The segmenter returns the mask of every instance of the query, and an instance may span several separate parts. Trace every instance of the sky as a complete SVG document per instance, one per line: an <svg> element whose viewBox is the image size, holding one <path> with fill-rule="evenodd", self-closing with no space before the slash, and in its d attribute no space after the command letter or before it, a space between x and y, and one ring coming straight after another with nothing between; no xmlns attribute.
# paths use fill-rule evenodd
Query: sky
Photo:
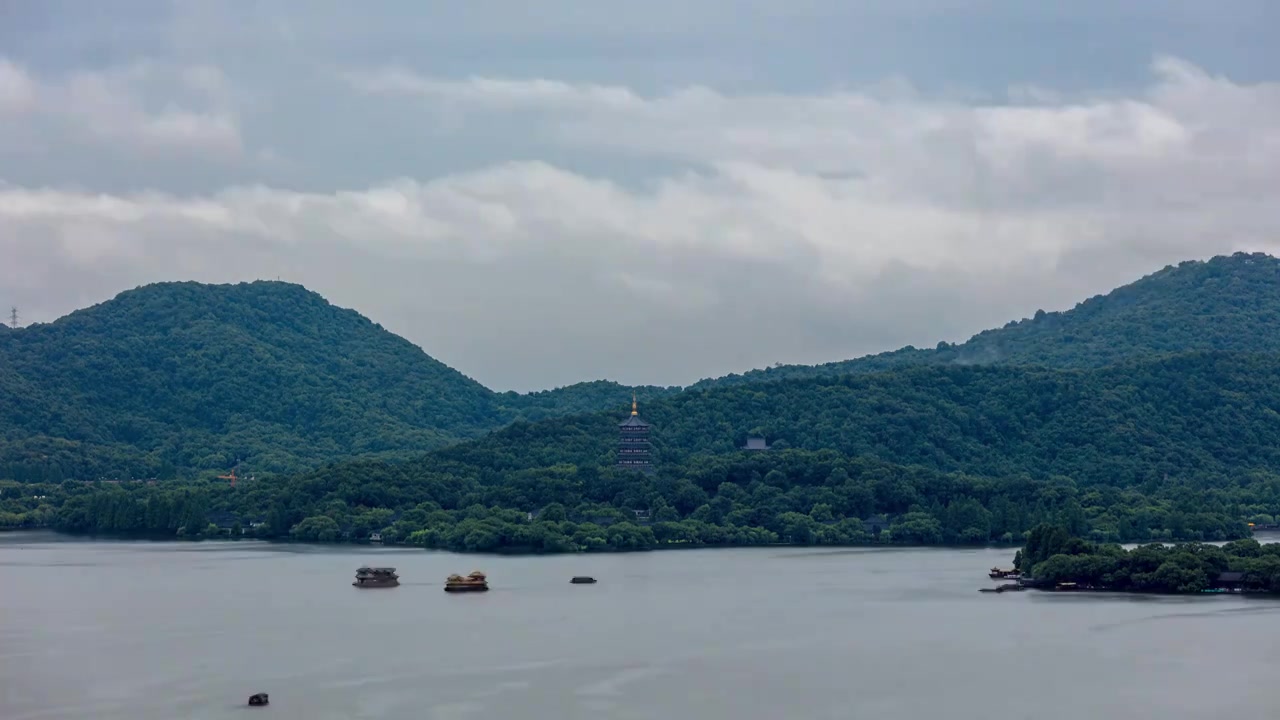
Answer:
<svg viewBox="0 0 1280 720"><path fill-rule="evenodd" d="M900 347L962 341L981 330L1074 304L1172 264L1241 250L1280 253L1280 48L1267 33L1280 25L1280 4L1270 0L1082 0L1031 4L1022 0L652 0L645 2L542 0L382 1L0 0L0 306L17 306L23 322L46 322L139 285L168 280L295 282L356 310L493 389L540 390L592 379L672 385L773 364L827 362Z"/></svg>

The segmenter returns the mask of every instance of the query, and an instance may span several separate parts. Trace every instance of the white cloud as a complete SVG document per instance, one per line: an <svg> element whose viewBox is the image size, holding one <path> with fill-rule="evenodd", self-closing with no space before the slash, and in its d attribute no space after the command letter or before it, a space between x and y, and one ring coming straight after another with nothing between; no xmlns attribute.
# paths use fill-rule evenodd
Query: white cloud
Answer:
<svg viewBox="0 0 1280 720"><path fill-rule="evenodd" d="M816 173L862 173L894 192L930 192L930 167L945 164L944 170L979 172L990 186L1021 181L1047 161L1082 170L1132 176L1224 152L1244 158L1260 138L1274 135L1280 104L1280 84L1238 85L1175 58L1159 57L1152 63L1154 83L1133 97L1069 96L1042 89L1020 88L1004 101L979 103L932 100L897 82L879 92L838 92L816 95L727 95L696 85L645 98L625 87L568 84L541 79L522 81L487 78L452 80L421 76L399 67L343 75L361 93L417 98L428 109L472 114L526 111L531 117L527 128L566 143L648 154L666 154L697 162L747 161Z"/></svg>
<svg viewBox="0 0 1280 720"><path fill-rule="evenodd" d="M361 92L417 98L429 112L444 106L465 118L526 110L524 129L575 146L648 155L663 154L716 168L711 176L668 178L659 187L669 194L662 218L717 212L726 218L711 230L687 222L703 243L733 245L733 253L778 254L803 246L814 250L833 276L874 273L893 260L925 268L954 267L969 271L1028 263L1047 268L1064 255L1094 246L1137 243L1158 254L1162 247L1195 248L1194 234L1212 226L1217 239L1240 244L1268 242L1277 237L1277 209L1259 199L1280 181L1280 84L1236 84L1173 57L1155 58L1152 84L1128 97L1019 90L1014 99L972 104L924 97L899 83L879 92L836 92L818 95L726 95L696 85L647 98L623 87L475 78L461 81L422 77L397 69L346 76ZM1135 227L1150 227L1147 238L1133 237ZM662 229L655 236L680 237L680 231Z"/></svg>
<svg viewBox="0 0 1280 720"><path fill-rule="evenodd" d="M146 62L98 70L80 70L53 76L37 76L24 68L0 56L0 114L19 115L24 137L36 135L49 142L55 132L65 132L68 140L128 145L132 149L168 153L194 153L209 156L233 157L241 153L243 144L227 81L219 69L207 66L168 67ZM6 139L0 136L0 150Z"/></svg>
<svg viewBox="0 0 1280 720"><path fill-rule="evenodd" d="M1280 86L1217 78L1179 59L1157 58L1149 86L1125 95L1022 89L1008 98L971 102L935 97L895 82L866 92L737 95L694 85L651 96L629 87L541 80L432 78L401 69L344 73L342 85L379 98L366 117L390 115L409 125L444 116L459 120L457 133L500 117L513 136L589 154L603 166L622 156L665 159L662 169L630 182L547 159L490 164L478 169L333 190L245 182L211 192L84 192L66 188L0 187L0 254L20 260L0 266L0 283L35 301L46 316L138 283L181 277L220 281L281 275L358 309L422 344L427 351L497 387L538 387L603 376L637 382L683 382L778 361L815 362L967 335L1042 308L1059 308L1172 262L1241 249L1275 251L1280 243ZM98 107L110 136L142 144L191 144L208 149L240 147L234 82L212 67L169 69L143 64L128 69L37 81L40 111ZM0 70L0 106L20 88ZM310 149L342 158L342 137ZM374 105L335 89L330 104ZM445 147L454 128L430 138Z"/></svg>

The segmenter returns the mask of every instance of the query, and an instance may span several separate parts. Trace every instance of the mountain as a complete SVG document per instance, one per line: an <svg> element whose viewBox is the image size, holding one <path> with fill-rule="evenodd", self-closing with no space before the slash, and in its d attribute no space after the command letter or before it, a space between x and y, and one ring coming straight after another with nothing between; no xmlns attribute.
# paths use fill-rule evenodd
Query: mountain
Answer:
<svg viewBox="0 0 1280 720"><path fill-rule="evenodd" d="M605 413L513 425L480 439L442 448L414 462L337 464L228 504L250 515L278 507L276 525L292 529L325 507L339 529L370 508L387 508L389 531L418 544L462 551L537 546L547 551L597 546L618 549L675 542L751 544L770 541L853 545L871 541L862 518L881 517L894 543L982 542L1020 538L1039 522L1054 521L1099 540L1228 539L1246 536L1245 519L1274 523L1280 504L1280 355L1219 352L1188 353L1085 370L952 365L686 392L647 404L642 415L652 424L659 471L652 477L614 469L618 416ZM763 431L775 444L768 452L740 451L746 435ZM551 527L524 514L548 510L570 522ZM631 525L635 510L645 512L654 525ZM351 507L351 517L331 511Z"/></svg>
<svg viewBox="0 0 1280 720"><path fill-rule="evenodd" d="M624 406L633 389L604 381L526 395L493 392L352 310L338 308L302 286L278 282L213 285L186 282L147 285L50 323L6 332L0 345L0 476L53 472L52 477L168 477L180 470L228 470L241 459L247 472L300 470L344 457L405 457L485 433L519 418L541 419L563 413ZM664 389L640 389L656 396Z"/></svg>
<svg viewBox="0 0 1280 720"><path fill-rule="evenodd" d="M533 421L562 416L595 412L610 408L623 409L633 394L647 401L676 394L683 390L677 386L664 387L648 385L642 386L626 386L612 381L601 380L582 382L556 389L520 394L509 391L497 395L497 403L507 417L528 421Z"/></svg>
<svg viewBox="0 0 1280 720"><path fill-rule="evenodd" d="M1034 317L978 334L964 344L902 350L819 366L783 366L699 382L689 388L632 387L598 380L536 393L494 393L353 311L338 308L300 286L275 282L216 285L165 283L142 287L54 322L0 333L0 475L22 478L157 477L226 469L242 459L242 472L297 472L349 457L405 459L518 422L624 409L633 391L648 410L656 399L698 398L704 390L742 386L757 388L760 408L774 407L773 391L760 384L788 380L837 378L913 368L986 366L1085 369L1188 351L1280 352L1280 261L1265 255L1238 254L1170 267L1063 312L1036 312ZM744 413L761 429L791 442L785 416ZM713 444L721 452L733 446L723 432ZM734 426L735 437L753 428Z"/></svg>
<svg viewBox="0 0 1280 720"><path fill-rule="evenodd" d="M750 435L764 435L776 448L872 457L886 462L985 476L1071 477L1076 483L1128 487L1169 476L1198 477L1280 468L1280 354L1194 352L1091 369L1059 370L1030 367L984 366L915 367L881 373L792 380L688 392L647 404L642 415L652 426L656 458L676 476L706 458L735 453ZM479 440L443 448L426 457L427 466L454 463L506 472L561 465L593 466L613 464L618 414L595 414L530 424L518 423Z"/></svg>
<svg viewBox="0 0 1280 720"><path fill-rule="evenodd" d="M481 433L504 423L489 390L351 310L337 308L300 286L275 281L234 285L164 283L142 287L50 323L10 332L0 349L0 364L9 369L0 385L0 417L6 430L3 457L27 454L53 455L69 474L86 465L111 476L152 476L168 467L229 469L239 458L253 458L256 469L291 469L303 462L360 454L379 455L415 448L422 451Z"/></svg>
<svg viewBox="0 0 1280 720"><path fill-rule="evenodd" d="M20 372L0 363L8 434L29 450L72 456L108 447L150 449L154 455L208 446L226 454L228 419L186 396L233 397L279 386L278 398L264 399L261 454L277 453L310 471L246 482L236 489L199 480L102 489L43 486L38 494L0 488L0 527L47 523L70 530L206 533L208 521L256 523L259 536L327 540L379 531L417 545L463 550L639 549L669 543L715 544L904 542L919 543L1015 541L1040 522L1056 522L1096 540L1227 539L1249 534L1244 520L1273 525L1280 506L1280 338L1274 329L1280 302L1280 262L1265 256L1239 255L1169 268L1063 313L1047 313L977 336L964 345L898 352L815 368L786 368L727 378L684 391L655 387L640 409L651 424L659 472L648 477L614 468L619 385L598 381L533 395L493 394L417 352L388 350L351 367L324 357L333 340L311 344L315 319L287 343L271 329L307 312L295 309L267 318L256 336L248 319L218 320L193 337L190 324L204 317L188 308L144 340L135 340L138 318L111 332L64 332L39 355L10 349L32 343L25 329L2 337ZM239 342L254 351L254 369L275 352L303 360L267 375L204 356ZM428 410L408 398L426 386L455 401ZM94 395L99 374L105 384L126 383L139 398ZM747 436L760 434L774 443L767 452L739 451ZM353 387L377 416L369 425L352 407ZM398 460L412 435L425 452L409 461ZM113 436L77 442L62 439L106 428ZM189 371L168 360L176 348L188 348ZM15 428L54 427L42 437L17 437ZM120 425L109 412L118 402L135 425ZM362 345L385 341L370 322L365 330ZM614 410L556 417L568 409L592 410L601 402ZM364 459L316 466L345 452ZM77 370L79 346L97 363ZM338 312L317 299L317 320ZM60 369L47 377L37 371L42 361ZM419 373L412 382L394 383L405 372ZM344 426L320 424L331 412ZM391 434L387 448L367 446ZM289 414L293 402L313 403Z"/></svg>
<svg viewBox="0 0 1280 720"><path fill-rule="evenodd" d="M1274 524L1280 499L1280 355L1197 351L1099 368L1066 370L993 366L941 366L686 392L647 404L641 414L652 424L659 470L651 476L614 468L618 414L602 413L530 423L520 422L481 438L438 449L412 462L343 462L302 475L247 483L233 491L225 484L119 488L76 496L58 488L45 514L56 526L79 531L166 530L207 526L206 517L260 523L257 535L314 540L362 537L373 531L425 547L459 550L523 550L638 549L668 544L857 544L888 541L909 544L1014 542L1042 521L1058 523L1096 540L1229 539L1248 536L1245 519ZM0 504L0 525L36 522L41 509L28 504ZM738 451L744 437L761 430L775 442L768 452Z"/></svg>
<svg viewBox="0 0 1280 720"><path fill-rule="evenodd" d="M1099 367L1132 358L1197 350L1220 350L1250 352L1280 352L1280 260L1262 253L1238 253L1202 261L1188 261L1166 268L1100 296L1088 299L1069 310L1058 312L1037 311L1032 318L1011 322L1001 328L984 331L962 344L939 343L935 349L904 348L894 351L815 366L784 365L701 381L688 387L694 389L805 377L830 377L922 365L1037 365L1062 368Z"/></svg>

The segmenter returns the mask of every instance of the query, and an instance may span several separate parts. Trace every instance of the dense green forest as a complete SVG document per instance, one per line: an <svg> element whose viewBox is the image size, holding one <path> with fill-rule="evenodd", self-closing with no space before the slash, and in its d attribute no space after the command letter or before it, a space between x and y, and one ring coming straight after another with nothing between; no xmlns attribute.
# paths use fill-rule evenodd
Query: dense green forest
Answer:
<svg viewBox="0 0 1280 720"><path fill-rule="evenodd" d="M520 394L509 391L497 395L497 403L504 421L508 423L514 420L535 421L551 418L592 413L608 409L622 410L629 404L633 392L644 401L670 396L680 392L680 387L638 386L624 386L614 382L602 380L583 382L557 389Z"/></svg>
<svg viewBox="0 0 1280 720"><path fill-rule="evenodd" d="M1082 487L1067 478L979 477L823 452L789 451L705 457L678 479L567 465L503 473L497 483L485 475L500 472L445 463L438 466L361 462L295 477L243 483L234 490L224 483L130 483L94 485L68 481L61 484L0 483L0 527L48 526L75 532L202 536L241 535L314 541L362 540L379 531L385 540L450 550L551 552L703 545L912 543L917 544L1019 542L1039 523L1054 522L1099 541L1222 540L1248 536L1242 517L1269 524L1280 505L1280 477L1254 472L1233 483L1169 482L1152 492L1108 486Z"/></svg>
<svg viewBox="0 0 1280 720"><path fill-rule="evenodd" d="M92 487L70 482L22 492L50 495L46 502L5 507L9 526L46 522L73 531L206 532L208 516L270 538L361 539L374 530L399 541L458 550L558 550L659 547L668 544L708 544L908 542L912 544L1018 542L1039 522L1062 522L1074 532L1099 541L1231 539L1248 536L1247 521L1271 525L1280 509L1280 475L1274 474L1280 424L1280 356L1195 353L1092 370L945 366L840 378L783 381L762 389L746 386L680 394L648 405L659 471L651 477L612 468L617 416L602 414L511 425L484 438L443 448L410 462L341 462L301 475L244 481L234 491L224 483ZM746 435L763 429L776 439L771 451L736 451ZM201 507L200 522L187 522L192 502ZM153 501L170 510L151 513Z"/></svg>
<svg viewBox="0 0 1280 720"><path fill-rule="evenodd" d="M764 434L778 449L831 450L847 456L873 456L892 463L992 477L1026 474L1033 477L1066 476L1083 485L1147 486L1171 479L1222 477L1280 466L1280 355L1191 353L1091 370L1050 370L1016 367L957 366L923 367L866 375L810 379L682 393L641 407L643 417L654 425L653 443L659 463L675 474L701 457L721 455L742 446L748 434ZM602 414L516 424L476 441L443 448L413 466L451 461L500 473L563 464L591 466L612 464L618 415Z"/></svg>
<svg viewBox="0 0 1280 720"><path fill-rule="evenodd" d="M1052 584L1070 582L1087 588L1136 592L1169 593L1196 593L1206 591L1215 585L1222 572L1242 573L1239 580L1244 591L1280 593L1280 544L1271 543L1264 545L1252 539L1238 539L1220 546L1199 543L1147 544L1128 550L1112 543L1097 543L1075 536L1066 526L1046 524L1031 530L1025 547L1015 555L1015 565L1040 581Z"/></svg>
<svg viewBox="0 0 1280 720"><path fill-rule="evenodd" d="M979 333L963 344L940 343L934 348L910 348L815 366L784 365L701 381L689 387L693 389L785 379L840 376L922 365L1037 365L1060 368L1093 368L1141 357L1192 351L1280 352L1280 260L1262 253L1238 253L1205 261L1188 261L1166 268L1100 296L1088 299L1061 313L1038 310L1030 317Z"/></svg>
<svg viewBox="0 0 1280 720"><path fill-rule="evenodd" d="M258 282L235 285L167 283L139 288L51 323L7 332L0 343L0 476L27 480L169 478L194 471L226 471L243 459L242 472L285 472L314 468L329 460L357 456L380 458L408 457L507 425L512 421L625 406L633 389L604 381L526 395L494 393L355 312L334 307L318 295L286 282ZM659 388L637 388L646 398L667 392Z"/></svg>
<svg viewBox="0 0 1280 720"><path fill-rule="evenodd" d="M532 394L493 393L362 318L296 286L276 282L218 286L179 283L141 288L55 322L0 335L0 481L0 528L49 526L71 531L360 541L376 531L388 540L435 548L548 552L700 545L1021 542L1041 523L1058 523L1091 542L1236 539L1249 535L1247 521L1271 526L1280 510L1280 335L1272 322L1280 308L1280 263L1268 257L1241 255L1166 269L1103 298L977 336L965 346L903 351L846 365L732 377L692 389L640 388L642 416L652 424L657 474L646 476L613 468L617 427L632 389L605 380ZM245 459L237 488L211 477ZM767 437L771 451L739 450L750 435ZM103 477L158 477L158 482L93 482Z"/></svg>
<svg viewBox="0 0 1280 720"><path fill-rule="evenodd" d="M139 288L56 321L0 334L0 476L26 480L161 478L211 476L241 461L241 474L301 472L341 458L405 459L521 421L534 421L623 408L634 389L643 402L682 395L681 387L629 387L602 380L534 393L494 393L355 312L334 307L317 294L284 282L230 284L164 283ZM1064 312L1045 313L977 335L967 343L920 350L912 348L821 366L783 366L696 383L687 402L698 404L701 390L793 379L830 379L920 366L1019 365L1087 369L1187 350L1280 353L1280 262L1268 256L1239 254L1170 267ZM793 418L749 413L763 430L790 444ZM822 437L804 446L825 447ZM720 451L733 444L721 437ZM984 474L1002 469L983 465Z"/></svg>

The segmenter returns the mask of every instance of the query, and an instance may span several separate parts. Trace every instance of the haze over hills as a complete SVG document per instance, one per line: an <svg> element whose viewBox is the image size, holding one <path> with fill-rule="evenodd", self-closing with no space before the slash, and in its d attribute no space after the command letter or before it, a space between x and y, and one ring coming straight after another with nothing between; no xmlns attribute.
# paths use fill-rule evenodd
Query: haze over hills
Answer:
<svg viewBox="0 0 1280 720"><path fill-rule="evenodd" d="M232 284L164 283L142 287L50 323L6 332L0 347L0 467L15 477L167 477L194 471L226 470L239 459L245 472L294 472L342 458L408 458L503 427L512 422L623 410L633 388L602 380L536 393L495 393L355 312L338 308L300 286L276 282ZM682 408L683 417L697 417L702 390L791 379L828 378L918 366L961 365L1035 365L1060 368L1095 368L1121 361L1195 350L1280 353L1280 261L1265 255L1239 254L1165 269L1064 312L1046 313L979 334L966 343L925 350L912 348L824 365L779 367L695 383L675 401L654 406L651 401L679 393L681 388L638 387L644 406L669 428L660 441L692 449L728 450L750 428L734 426L705 448L672 435L680 415L663 418L664 408ZM798 415L779 409L773 414L743 410L731 419L790 442L808 431ZM850 452L867 450L819 434L799 443L801 447L839 447ZM795 391L760 387L752 408L772 408L772 394ZM611 435L602 418L598 421L606 454ZM679 433L702 432L685 423Z"/></svg>

